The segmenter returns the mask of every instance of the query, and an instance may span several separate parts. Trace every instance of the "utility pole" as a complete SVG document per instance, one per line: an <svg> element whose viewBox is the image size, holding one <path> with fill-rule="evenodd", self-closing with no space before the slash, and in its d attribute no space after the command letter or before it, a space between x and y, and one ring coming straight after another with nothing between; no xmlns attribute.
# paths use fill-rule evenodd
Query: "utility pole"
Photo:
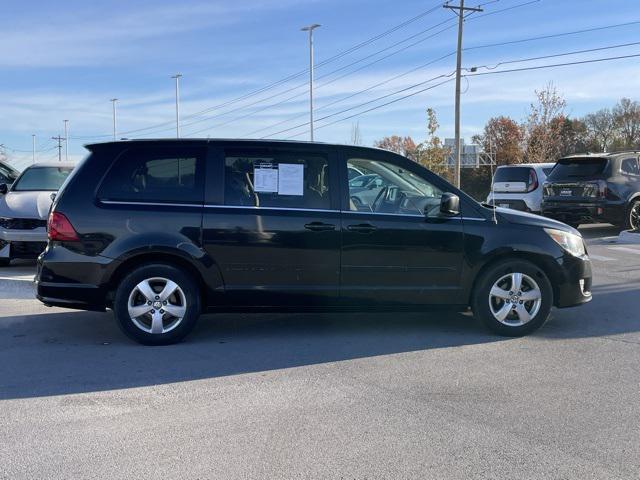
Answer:
<svg viewBox="0 0 640 480"><path fill-rule="evenodd" d="M116 126L117 128L116 119L116 103L118 100L117 98L113 98L109 100L112 102L112 107L113 127L113 140L116 141L117 139L117 135Z"/></svg>
<svg viewBox="0 0 640 480"><path fill-rule="evenodd" d="M314 57L313 34L314 30L322 25L316 24L312 24L302 28L301 31L309 31L309 45L309 93L310 133L310 140L314 142L314 107L313 103L314 77Z"/></svg>
<svg viewBox="0 0 640 480"><path fill-rule="evenodd" d="M36 143L36 135L34 134L32 134L32 163L36 164L35 163L35 159Z"/></svg>
<svg viewBox="0 0 640 480"><path fill-rule="evenodd" d="M455 98L455 143L456 155L455 162L454 185L460 189L460 171L461 165L460 136L460 107L461 85L462 42L463 36L463 28L465 12L482 12L484 9L477 7L464 7L464 0L460 0L460 6L455 6L447 4L442 6L455 12L458 17L458 29L457 52L456 75Z"/></svg>
<svg viewBox="0 0 640 480"><path fill-rule="evenodd" d="M62 137L59 135L56 137L52 137L53 140L57 140L58 144L57 149L58 147L58 157L60 163L62 159L62 141L65 140L66 142L66 138Z"/></svg>
<svg viewBox="0 0 640 480"><path fill-rule="evenodd" d="M68 131L68 124L69 120L64 120L64 127L65 147L65 162L68 162L68 144L69 140Z"/></svg>
<svg viewBox="0 0 640 480"><path fill-rule="evenodd" d="M176 123L176 138L180 138L179 107L179 80L183 75L178 73L171 77L171 78L175 79L175 101Z"/></svg>

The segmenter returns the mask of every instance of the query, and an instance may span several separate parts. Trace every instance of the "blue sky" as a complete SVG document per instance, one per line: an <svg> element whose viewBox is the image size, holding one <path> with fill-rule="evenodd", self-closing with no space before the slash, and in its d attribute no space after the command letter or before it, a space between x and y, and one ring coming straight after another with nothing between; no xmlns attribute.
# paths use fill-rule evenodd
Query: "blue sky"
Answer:
<svg viewBox="0 0 640 480"><path fill-rule="evenodd" d="M50 160L57 154L51 137L62 133L63 119L70 119L69 153L73 160L84 155L83 143L110 139L111 128L111 98L118 97L118 131L128 138L174 136L174 86L171 74L182 72L181 92L184 136L239 137L258 137L306 123L307 100L304 74L264 92L194 117L197 112L223 104L307 68L308 56L306 36L299 28L312 22L323 24L315 33L316 61L321 62L438 5L438 1L423 0L384 1L372 0L277 0L87 1L70 0L62 3L40 0L22 1L4 0L0 56L0 139L12 161L21 166L31 160L31 135L36 133L39 160ZM362 48L317 68L316 119L350 108L348 112L316 122L316 140L348 143L352 125L358 121L365 145L390 134L411 135L418 141L424 138L426 107L433 107L438 114L441 137L453 136L453 81L388 106L323 128L328 123L399 97L394 92L439 75L447 75L456 67L453 55L360 94L354 94L454 51L456 39L455 19L449 11L436 7L433 12ZM619 61L463 79L463 133L467 138L479 131L490 116L507 115L523 120L536 90L552 81L568 102L567 113L576 116L613 104L622 96L640 99L639 57ZM467 5L485 4L485 11L497 13L466 21L464 46L471 47L640 20L638 0L545 0L518 7L527 0L478 0ZM466 51L462 63L466 67L640 41L640 24L576 35ZM510 68L640 53L640 45L503 66ZM274 137L307 139L306 125L278 134ZM408 47L372 65L364 66L404 47ZM158 124L156 129L125 133Z"/></svg>

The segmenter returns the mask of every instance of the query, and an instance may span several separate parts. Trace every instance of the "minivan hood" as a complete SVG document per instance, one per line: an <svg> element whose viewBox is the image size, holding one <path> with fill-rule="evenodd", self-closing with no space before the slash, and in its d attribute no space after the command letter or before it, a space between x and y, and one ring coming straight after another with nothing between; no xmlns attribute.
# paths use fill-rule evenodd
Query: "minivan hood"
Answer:
<svg viewBox="0 0 640 480"><path fill-rule="evenodd" d="M570 226L559 221L533 214L511 209L496 207L497 214L504 220L510 223L545 228L551 228L561 230L578 235L581 235L577 230Z"/></svg>
<svg viewBox="0 0 640 480"><path fill-rule="evenodd" d="M54 192L48 191L32 191L16 192L10 191L5 195L0 195L0 217L15 218L46 219L48 215L50 207L52 203L51 196Z"/></svg>

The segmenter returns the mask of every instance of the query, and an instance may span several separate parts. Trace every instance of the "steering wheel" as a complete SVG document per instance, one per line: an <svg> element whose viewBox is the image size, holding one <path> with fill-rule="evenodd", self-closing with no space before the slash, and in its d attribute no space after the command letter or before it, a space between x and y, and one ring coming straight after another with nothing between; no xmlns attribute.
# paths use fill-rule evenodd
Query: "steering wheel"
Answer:
<svg viewBox="0 0 640 480"><path fill-rule="evenodd" d="M371 205L371 209L373 212L377 212L379 205L380 207L379 203L381 203L381 200L388 190L388 186L384 186L380 191Z"/></svg>
<svg viewBox="0 0 640 480"><path fill-rule="evenodd" d="M354 206L358 209L364 205L364 204L360 198L354 195L349 197Z"/></svg>

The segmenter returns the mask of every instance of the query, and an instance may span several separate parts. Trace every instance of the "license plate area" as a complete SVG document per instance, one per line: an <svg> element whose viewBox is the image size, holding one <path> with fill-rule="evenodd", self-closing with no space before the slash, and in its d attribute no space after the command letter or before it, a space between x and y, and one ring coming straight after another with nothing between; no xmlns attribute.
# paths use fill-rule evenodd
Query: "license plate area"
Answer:
<svg viewBox="0 0 640 480"><path fill-rule="evenodd" d="M564 188L560 190L560 196L572 196L573 192L572 189L564 189Z"/></svg>

